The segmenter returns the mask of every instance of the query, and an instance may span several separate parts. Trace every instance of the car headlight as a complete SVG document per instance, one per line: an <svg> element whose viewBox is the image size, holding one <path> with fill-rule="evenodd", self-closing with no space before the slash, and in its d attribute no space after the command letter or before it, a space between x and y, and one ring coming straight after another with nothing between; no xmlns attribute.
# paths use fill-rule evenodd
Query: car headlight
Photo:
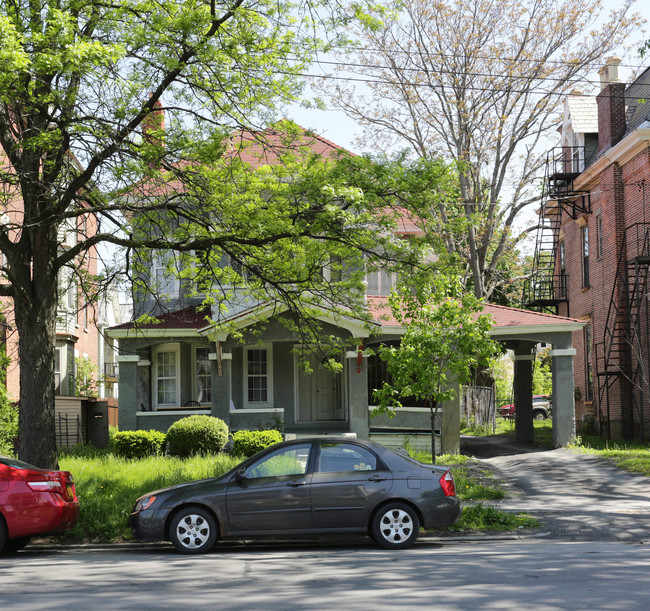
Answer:
<svg viewBox="0 0 650 611"><path fill-rule="evenodd" d="M156 499L156 496L150 495L152 496L146 496L139 499L136 503L134 507L134 512L142 511L146 509L152 505Z"/></svg>

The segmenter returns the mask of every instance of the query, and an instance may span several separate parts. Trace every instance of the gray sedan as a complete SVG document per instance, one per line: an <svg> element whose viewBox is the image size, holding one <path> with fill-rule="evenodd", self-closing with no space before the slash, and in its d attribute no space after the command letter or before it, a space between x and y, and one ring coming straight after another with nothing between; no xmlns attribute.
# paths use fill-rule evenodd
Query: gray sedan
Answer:
<svg viewBox="0 0 650 611"><path fill-rule="evenodd" d="M138 499L130 516L130 524L135 538L151 540L170 540L180 553L202 553L212 548L218 538L248 538L284 535L316 535L350 533L366 533L383 547L393 549L406 548L416 541L421 527L432 528L452 525L458 518L460 510L452 475L448 468L419 462L406 455L372 442L345 438L324 437L283 442L270 447L248 459L221 477L190 482L150 493Z"/></svg>

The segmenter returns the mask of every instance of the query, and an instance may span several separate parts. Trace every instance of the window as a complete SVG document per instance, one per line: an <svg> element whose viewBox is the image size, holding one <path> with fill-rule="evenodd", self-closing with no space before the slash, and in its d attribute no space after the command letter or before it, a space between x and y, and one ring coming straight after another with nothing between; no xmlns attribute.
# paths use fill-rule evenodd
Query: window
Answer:
<svg viewBox="0 0 650 611"><path fill-rule="evenodd" d="M587 288L590 286L589 279L589 230L587 225L581 227L582 256L582 284L583 288Z"/></svg>
<svg viewBox="0 0 650 611"><path fill-rule="evenodd" d="M385 270L379 270L367 273L367 288L366 295L383 296L388 296L396 283L396 274L390 273Z"/></svg>
<svg viewBox="0 0 650 611"><path fill-rule="evenodd" d="M171 298L178 296L179 290L179 278L174 258L172 253L154 253L152 260L152 278L154 285L154 290L159 296Z"/></svg>
<svg viewBox="0 0 650 611"><path fill-rule="evenodd" d="M54 363L55 387L55 395L61 395L61 348L55 348Z"/></svg>
<svg viewBox="0 0 650 611"><path fill-rule="evenodd" d="M158 347L155 353L154 382L154 397L156 406L161 407L178 406L180 402L179 391L180 390L178 377L179 371L179 350L177 345L165 345Z"/></svg>
<svg viewBox="0 0 650 611"><path fill-rule="evenodd" d="M322 443L321 448L319 466L318 470L322 473L327 472L345 472L358 471L377 470L378 461L376 456L371 452L365 448L353 444L341 443Z"/></svg>
<svg viewBox="0 0 650 611"><path fill-rule="evenodd" d="M245 384L245 405L248 407L266 407L271 406L273 402L272 381L272 352L270 347L245 348L244 376Z"/></svg>
<svg viewBox="0 0 650 611"><path fill-rule="evenodd" d="M602 215L596 216L596 255L597 259L602 258L603 254L603 219Z"/></svg>
<svg viewBox="0 0 650 611"><path fill-rule="evenodd" d="M195 347L195 381L195 390L194 395L196 401L202 404L210 404L212 399L211 392L211 384L212 380L211 371L211 364L209 358L209 353L210 349L207 347Z"/></svg>
<svg viewBox="0 0 650 611"><path fill-rule="evenodd" d="M279 477L293 475L301 475L307 472L311 447L311 443L307 443L285 448L281 448L265 456L250 466L246 471L246 477L251 478L274 477Z"/></svg>

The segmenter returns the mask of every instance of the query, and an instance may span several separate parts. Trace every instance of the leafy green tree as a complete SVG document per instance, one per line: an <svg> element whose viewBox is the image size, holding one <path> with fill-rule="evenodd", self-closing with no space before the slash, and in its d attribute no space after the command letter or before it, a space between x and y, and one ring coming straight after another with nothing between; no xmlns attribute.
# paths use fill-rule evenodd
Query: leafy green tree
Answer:
<svg viewBox="0 0 650 611"><path fill-rule="evenodd" d="M391 295L389 301L393 316L406 330L399 346L385 346L380 351L381 358L386 361L391 380L375 393L379 412L393 413L395 407L401 406L401 397L413 397L425 401L431 407L433 455L435 455L434 420L435 409L441 402L453 399L456 395L455 383L468 383L477 367L486 366L498 350L498 346L489 336L493 324L489 316L482 313L481 301L472 294L463 291L458 277L437 273L432 275L424 274Z"/></svg>
<svg viewBox="0 0 650 611"><path fill-rule="evenodd" d="M88 277L83 271L102 242L129 249L145 248L189 252L214 247L226 255L258 246L272 263L272 245L282 243L282 254L291 253L290 242L311 236L333 244L346 242L344 227L332 207L337 201L359 202L355 189L340 184L311 189L321 193L320 203L310 208L294 201L290 209L255 200L249 207L241 197L231 202L232 188L220 196L223 179L244 189L257 188L242 172L203 172L228 151L230 133L237 128L253 133L283 111L283 104L297 100L301 90L300 74L323 43L316 30L335 32L340 3L315 0L144 0L35 2L0 0L0 164L2 173L0 243L2 258L0 294L13 300L21 363L19 457L44 468L58 464L54 428L54 343L60 278L78 276L79 286L92 297L118 271L107 265L103 278ZM277 286L289 286L297 276L274 280ZM253 277L266 275L251 264L248 271ZM266 230L254 230L270 219L275 219ZM154 183L165 186L156 192L147 191ZM149 233L141 230L147 219L152 222ZM116 257L123 266L125 251ZM197 231L177 227L195 225Z"/></svg>
<svg viewBox="0 0 650 611"><path fill-rule="evenodd" d="M89 302L113 279L135 280L137 292L162 288L145 284L155 250L196 289L215 288L207 300L220 319L232 296L215 289L247 284L251 298L281 303L296 315L289 317L300 331L321 307L347 307L362 315L363 271L369 266L399 266L403 260L415 262L411 243L393 238L404 179L386 180L390 167L347 155L323 157L309 153L309 135L288 122L274 123L286 104L301 97L301 74L324 43L319 34L326 31L331 41L346 14L344 3L327 0L123 0L64 0L54 3L0 0L0 207L1 295L12 299L20 354L20 395L19 456L40 467L55 467L58 462L54 429L54 351L57 308L62 278L75 280ZM254 171L245 163L247 143L261 146L273 163ZM105 257L102 276L88 275L87 264L101 255ZM119 249L113 261L107 260L100 244ZM275 130L259 131L271 123Z"/></svg>

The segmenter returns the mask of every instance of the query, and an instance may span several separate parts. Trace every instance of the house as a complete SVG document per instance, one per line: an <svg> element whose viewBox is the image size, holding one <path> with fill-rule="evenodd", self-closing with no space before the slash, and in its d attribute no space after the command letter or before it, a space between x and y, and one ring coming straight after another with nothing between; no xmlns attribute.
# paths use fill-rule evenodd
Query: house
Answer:
<svg viewBox="0 0 650 611"><path fill-rule="evenodd" d="M526 307L549 310L584 322L583 329L574 333L576 351L575 384L576 416L579 430L593 431L607 437L646 438L650 429L650 390L647 373L650 367L650 318L647 281L650 260L650 69L646 69L630 84L621 83L619 72L621 59L613 57L608 59L600 71L601 89L596 97L573 91L566 99L560 132L561 145L549 153L546 176L547 197L541 208L534 274L526 289L525 302Z"/></svg>
<svg viewBox="0 0 650 611"><path fill-rule="evenodd" d="M395 279L384 272L371 272L366 279L366 305L373 318L371 322L323 306L315 312L324 334L341 338L354 347L337 355L343 371L336 374L324 365L325 357L304 344L299 331L281 322L292 314L274 302L231 301L225 314L217 305L203 306L204 297L192 290L192 279L177 276L156 256L152 256L147 279L161 290L151 295L134 292L134 321L111 327L108 335L119 340L119 420L121 429L155 429L165 431L178 418L197 413L211 414L224 420L232 430L280 427L289 435L329 434L353 434L363 438L373 437L402 445L405 434L418 439L417 443L430 443L431 411L428 407L417 405L400 408L394 418L372 416L372 397L385 372L373 350L382 342L398 342L404 331L391 317L386 300ZM519 385L515 392L521 439L532 439L532 348L542 340L559 346L553 357L558 386L555 396L556 444L564 445L573 439L574 429L572 333L583 326L580 322L566 318L496 306L487 306L496 323L493 334L516 352ZM443 453L459 450L459 403L449 401L435 416L434 425ZM321 137L305 134L301 144L326 156L340 148ZM246 150L250 165L274 163L273 154L262 154L253 147ZM397 232L404 237L420 230L406 218ZM156 316L156 320L137 321L144 314ZM307 361L312 373L302 368Z"/></svg>

